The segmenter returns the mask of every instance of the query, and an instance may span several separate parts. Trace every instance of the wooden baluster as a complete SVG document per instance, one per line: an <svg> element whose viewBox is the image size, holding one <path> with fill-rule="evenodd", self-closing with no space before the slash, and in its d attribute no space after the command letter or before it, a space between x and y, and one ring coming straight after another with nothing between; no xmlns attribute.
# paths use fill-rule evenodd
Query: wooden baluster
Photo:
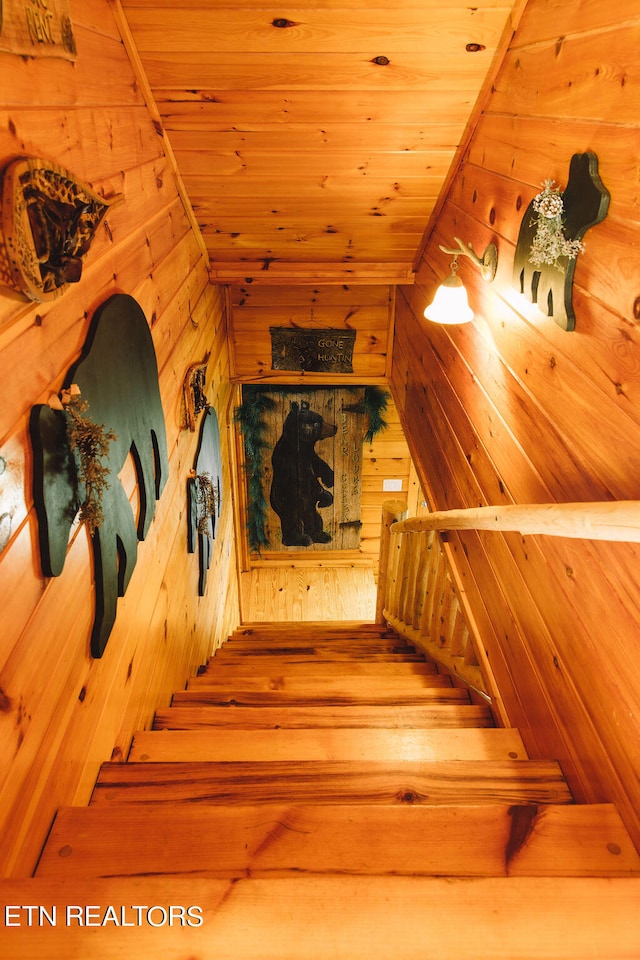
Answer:
<svg viewBox="0 0 640 960"><path fill-rule="evenodd" d="M391 575L391 568L396 569L397 557L395 553L395 547L397 540L397 535L392 535L390 531L391 524L400 520L406 515L407 505L399 500L391 500L383 502L380 541L380 551L376 611L376 623L384 623L384 609L389 607L392 586Z"/></svg>
<svg viewBox="0 0 640 960"><path fill-rule="evenodd" d="M412 625L415 629L419 630L425 602L429 569L433 554L433 550L436 537L435 532L431 531L420 535L418 540L419 546L419 559L416 574L416 588L413 612Z"/></svg>
<svg viewBox="0 0 640 960"><path fill-rule="evenodd" d="M406 582L401 601L401 617L404 623L411 625L413 624L416 590L416 579L418 570L421 535L409 534L407 538L406 577Z"/></svg>

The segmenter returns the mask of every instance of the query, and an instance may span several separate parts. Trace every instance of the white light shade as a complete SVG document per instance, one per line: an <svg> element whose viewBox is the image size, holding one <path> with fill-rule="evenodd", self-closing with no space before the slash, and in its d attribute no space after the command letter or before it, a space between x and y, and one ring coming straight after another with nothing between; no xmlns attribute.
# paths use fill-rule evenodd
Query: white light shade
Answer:
<svg viewBox="0 0 640 960"><path fill-rule="evenodd" d="M460 324L469 322L474 319L474 314L469 305L466 290L461 280L451 273L438 288L433 301L424 311L425 318L433 322L444 324Z"/></svg>

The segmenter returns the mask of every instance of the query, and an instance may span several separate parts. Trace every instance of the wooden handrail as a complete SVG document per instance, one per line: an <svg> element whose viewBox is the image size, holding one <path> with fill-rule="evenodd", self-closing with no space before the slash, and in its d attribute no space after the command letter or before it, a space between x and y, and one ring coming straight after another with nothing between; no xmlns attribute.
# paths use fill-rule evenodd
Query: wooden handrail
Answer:
<svg viewBox="0 0 640 960"><path fill-rule="evenodd" d="M610 502L560 503L495 506L441 511L396 522L391 527L392 533L416 533L434 530L444 531L469 529L518 532L523 535L546 535L597 540L640 542L640 501L612 501Z"/></svg>

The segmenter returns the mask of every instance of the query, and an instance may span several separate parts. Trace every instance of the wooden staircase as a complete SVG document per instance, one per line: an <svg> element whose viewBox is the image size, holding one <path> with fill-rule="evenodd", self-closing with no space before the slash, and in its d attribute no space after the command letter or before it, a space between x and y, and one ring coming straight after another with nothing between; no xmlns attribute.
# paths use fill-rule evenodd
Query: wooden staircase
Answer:
<svg viewBox="0 0 640 960"><path fill-rule="evenodd" d="M391 632L372 624L255 624L239 629L167 708L157 711L153 729L136 735L127 762L103 764L89 807L60 810L33 880L2 882L4 903L56 906L56 923L27 923L17 906L0 933L10 957L121 957L187 960L232 958L394 960L403 953L436 960L584 960L640 957L640 860L613 805L575 805L557 762L528 759L517 730L496 728L489 706L471 703L469 695Z"/></svg>

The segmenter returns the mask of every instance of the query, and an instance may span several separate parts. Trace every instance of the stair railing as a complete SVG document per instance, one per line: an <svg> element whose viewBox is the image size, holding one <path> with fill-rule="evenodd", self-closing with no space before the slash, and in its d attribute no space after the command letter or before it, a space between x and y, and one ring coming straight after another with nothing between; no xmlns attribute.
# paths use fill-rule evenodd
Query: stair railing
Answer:
<svg viewBox="0 0 640 960"><path fill-rule="evenodd" d="M376 615L376 622L387 623L398 633L487 699L491 699L491 685L481 667L477 644L469 626L470 614L465 612L461 596L463 591L455 585L453 572L441 537L436 529L414 530L412 525L421 518L404 519L408 507L402 501L394 500L383 503Z"/></svg>
<svg viewBox="0 0 640 960"><path fill-rule="evenodd" d="M462 586L459 582L442 535L445 531L470 529L518 532L523 535L550 535L597 540L640 542L640 501L626 501L494 506L434 512L420 517L406 518L406 504L394 499L383 504L376 619L380 624L386 622L401 635L416 645L447 670L484 696L496 702L496 686Z"/></svg>

